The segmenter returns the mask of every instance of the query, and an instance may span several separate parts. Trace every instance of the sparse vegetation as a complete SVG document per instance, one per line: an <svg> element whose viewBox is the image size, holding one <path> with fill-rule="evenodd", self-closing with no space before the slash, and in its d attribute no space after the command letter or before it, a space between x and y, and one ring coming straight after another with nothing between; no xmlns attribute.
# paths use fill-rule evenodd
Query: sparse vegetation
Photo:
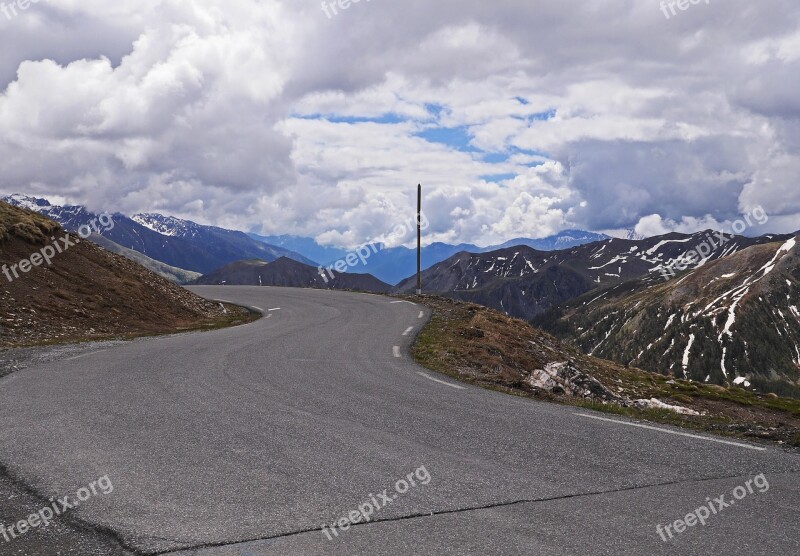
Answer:
<svg viewBox="0 0 800 556"><path fill-rule="evenodd" d="M800 447L800 400L782 398L772 394L762 395L737 387L731 388L676 379L584 355L572 346L560 343L557 339L519 319L514 319L482 306L429 296L414 299L434 310L431 320L418 336L412 352L418 362L428 368L472 384L521 396L547 400L650 421L731 436L762 439ZM550 363L571 360L621 397L634 400L655 398L670 405L679 405L701 412L700 416L684 415L661 409L643 409L548 393L533 388L527 381L532 372Z"/></svg>
<svg viewBox="0 0 800 556"><path fill-rule="evenodd" d="M0 243L8 241L12 237L16 237L30 244L42 244L48 241L52 234L60 230L60 225L36 213L15 208L5 203L0 203Z"/></svg>

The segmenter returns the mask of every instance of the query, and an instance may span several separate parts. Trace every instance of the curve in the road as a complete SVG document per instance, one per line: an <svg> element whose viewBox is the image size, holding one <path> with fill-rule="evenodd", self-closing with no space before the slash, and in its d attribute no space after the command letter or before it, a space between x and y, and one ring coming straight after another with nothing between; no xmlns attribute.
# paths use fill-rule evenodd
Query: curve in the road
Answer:
<svg viewBox="0 0 800 556"><path fill-rule="evenodd" d="M269 317L241 327L136 342L66 361L30 368L0 380L0 461L39 492L54 496L71 492L106 474L116 487L111 495L91 498L74 511L83 520L114 532L142 554L186 550L185 554L224 554L258 542L262 553L356 553L381 530L392 542L372 547L371 554L401 554L438 548L446 537L455 551L493 539L497 553L559 553L560 541L547 516L531 516L534 505L557 505L562 512L579 499L598 501L630 519L609 524L610 530L633 539L630 553L658 553L664 546L647 520L662 519L652 498L658 491L665 516L689 512L693 493L701 499L717 492L701 485L764 473L783 478L770 493L775 506L751 504L730 511L731 519L748 519L779 550L798 540L779 531L787 519L781 504L797 497L798 456L773 448L759 450L583 417L570 408L526 400L460 384L418 366L405 354L427 313L424 307L379 296L326 291L249 287L194 288L203 296L255 307ZM424 465L431 482L414 486L375 513L379 523L352 528L329 542L321 532L322 524L331 524ZM696 540L711 547L727 529L722 525ZM598 542L596 525L587 522L583 535ZM511 532L498 521L523 528ZM420 534L420 518L430 529Z"/></svg>

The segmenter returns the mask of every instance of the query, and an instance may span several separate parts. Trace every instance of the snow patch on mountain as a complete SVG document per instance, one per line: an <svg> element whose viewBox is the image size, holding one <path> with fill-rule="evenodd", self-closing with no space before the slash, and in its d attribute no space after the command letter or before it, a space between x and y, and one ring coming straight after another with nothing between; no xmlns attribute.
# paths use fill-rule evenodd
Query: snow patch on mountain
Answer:
<svg viewBox="0 0 800 556"><path fill-rule="evenodd" d="M199 226L193 222L183 220L173 217L150 213L136 214L130 218L137 223L155 232L165 236L172 237L193 238L198 236L199 232Z"/></svg>
<svg viewBox="0 0 800 556"><path fill-rule="evenodd" d="M42 212L53 208L49 201L45 199L27 196L20 194L13 194L2 198L2 200L14 206L37 212Z"/></svg>
<svg viewBox="0 0 800 556"><path fill-rule="evenodd" d="M696 337L693 332L690 336L687 346L684 352L682 361L682 365L684 372L688 370L691 349Z"/></svg>

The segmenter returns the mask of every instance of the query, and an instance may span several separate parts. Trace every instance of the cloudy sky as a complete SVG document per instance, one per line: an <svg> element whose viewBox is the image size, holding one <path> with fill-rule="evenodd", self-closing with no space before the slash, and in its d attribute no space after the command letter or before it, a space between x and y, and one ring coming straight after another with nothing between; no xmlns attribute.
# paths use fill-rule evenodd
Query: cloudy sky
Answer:
<svg viewBox="0 0 800 556"><path fill-rule="evenodd" d="M413 212L416 183L423 182L432 240L489 244L520 236L540 237L569 227L603 231L633 229L647 235L724 226L760 204L770 216L769 224L750 233L800 230L800 4L795 0L706 0L674 14L655 0L362 0L346 9L322 7L319 0L41 0L23 10L4 0L0 19L0 193L20 192L127 213L158 212L246 231L313 236L323 243L349 246L385 235Z"/></svg>

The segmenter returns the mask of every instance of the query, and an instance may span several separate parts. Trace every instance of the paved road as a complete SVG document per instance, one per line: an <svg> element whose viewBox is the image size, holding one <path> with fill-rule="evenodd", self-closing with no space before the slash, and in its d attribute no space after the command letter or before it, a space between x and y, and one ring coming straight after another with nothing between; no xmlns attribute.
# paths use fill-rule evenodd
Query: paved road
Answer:
<svg viewBox="0 0 800 556"><path fill-rule="evenodd" d="M115 487L111 494L96 493L67 513L86 527L115 536L141 554L215 555L378 554L788 554L800 552L800 457L773 447L722 443L582 416L573 408L541 403L462 385L421 369L409 360L406 349L427 315L419 306L370 295L272 288L202 288L197 293L262 308L267 317L239 328L141 341L21 371L0 380L0 463L33 491L49 496L70 494L106 475ZM657 524L670 524L721 494L730 505L696 526L663 541L655 529ZM367 502L378 507L371 522L323 534L321 524L332 524ZM763 472L768 483L750 483L753 493L735 501L732 491ZM397 481L415 472L407 492L398 494ZM0 540L0 554L13 554L14 542Z"/></svg>

